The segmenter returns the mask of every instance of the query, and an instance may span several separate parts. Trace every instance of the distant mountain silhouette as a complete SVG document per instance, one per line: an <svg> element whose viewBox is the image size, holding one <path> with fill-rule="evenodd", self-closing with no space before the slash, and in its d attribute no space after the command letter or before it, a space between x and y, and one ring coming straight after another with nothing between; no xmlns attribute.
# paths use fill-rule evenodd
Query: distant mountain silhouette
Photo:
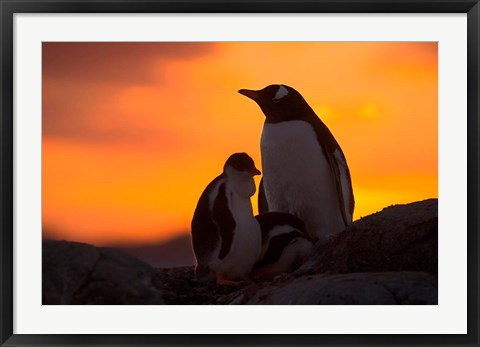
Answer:
<svg viewBox="0 0 480 347"><path fill-rule="evenodd" d="M126 247L125 246L121 247L114 247L128 254L132 255L156 268L165 268L185 266L189 266L194 264L194 258L191 246L191 236L187 234L166 242L157 244L140 246Z"/></svg>

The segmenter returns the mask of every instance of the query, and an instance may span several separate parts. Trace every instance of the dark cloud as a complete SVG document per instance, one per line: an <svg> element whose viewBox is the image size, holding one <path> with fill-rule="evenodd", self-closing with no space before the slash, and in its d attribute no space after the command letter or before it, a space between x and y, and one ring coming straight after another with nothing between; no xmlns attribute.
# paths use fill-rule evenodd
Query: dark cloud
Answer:
<svg viewBox="0 0 480 347"><path fill-rule="evenodd" d="M42 105L42 130L45 137L61 137L76 141L100 142L135 141L154 136L153 130L142 128L132 120L132 115L124 114L114 104L119 92L130 85L149 84L158 84L158 69L154 75L153 67L173 61L194 59L213 51L215 43L147 43L79 42L43 42L42 57L43 88Z"/></svg>
<svg viewBox="0 0 480 347"><path fill-rule="evenodd" d="M82 139L89 140L93 138L102 138L97 135L100 131L96 125L100 114L98 108L101 105L112 102L107 95L112 95L118 88L110 86L102 88L98 85L82 86L79 84L69 83L63 84L43 79L42 104L42 133L44 137L64 137L77 141Z"/></svg>
<svg viewBox="0 0 480 347"><path fill-rule="evenodd" d="M158 64L172 60L192 59L212 52L215 44L206 42L91 42L44 42L42 46L42 68L43 78L61 79L72 82L117 83L148 83L153 81L155 77L152 73L153 64Z"/></svg>
<svg viewBox="0 0 480 347"><path fill-rule="evenodd" d="M148 127L129 113L124 112L118 108L102 107L102 105L114 102L93 90L91 98L87 93L75 93L74 88L58 94L58 100L52 101L50 97L44 97L42 117L42 136L50 138L61 138L76 142L86 142L92 144L117 144L122 143L135 144L154 143L158 140L167 140L173 146L181 141L165 129Z"/></svg>

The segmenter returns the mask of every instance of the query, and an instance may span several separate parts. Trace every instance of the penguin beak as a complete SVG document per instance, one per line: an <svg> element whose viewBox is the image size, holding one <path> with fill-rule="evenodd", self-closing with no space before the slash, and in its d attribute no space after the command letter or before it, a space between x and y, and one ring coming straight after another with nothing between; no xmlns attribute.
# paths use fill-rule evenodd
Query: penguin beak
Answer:
<svg viewBox="0 0 480 347"><path fill-rule="evenodd" d="M253 167L249 172L253 176L257 175L261 175L261 173L257 168Z"/></svg>
<svg viewBox="0 0 480 347"><path fill-rule="evenodd" d="M260 97L259 91L245 89L241 89L237 92L255 101L257 101Z"/></svg>

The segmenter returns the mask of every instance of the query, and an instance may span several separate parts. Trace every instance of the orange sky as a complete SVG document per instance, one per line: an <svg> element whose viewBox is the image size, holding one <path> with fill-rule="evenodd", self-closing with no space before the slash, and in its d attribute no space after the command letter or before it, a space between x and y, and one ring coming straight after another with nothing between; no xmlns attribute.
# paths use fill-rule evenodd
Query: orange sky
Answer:
<svg viewBox="0 0 480 347"><path fill-rule="evenodd" d="M264 118L257 104L236 92L240 88L259 89L274 83L288 84L298 90L330 129L343 149L351 171L356 202L354 220L393 204L411 202L437 196L438 107L437 43L298 43L43 43L43 147L42 188L44 236L91 243L99 245L122 242L141 243L165 240L189 231L189 226L198 198L207 184L220 173L227 157L234 152L245 151L261 166L259 144ZM252 200L256 212L256 195Z"/></svg>

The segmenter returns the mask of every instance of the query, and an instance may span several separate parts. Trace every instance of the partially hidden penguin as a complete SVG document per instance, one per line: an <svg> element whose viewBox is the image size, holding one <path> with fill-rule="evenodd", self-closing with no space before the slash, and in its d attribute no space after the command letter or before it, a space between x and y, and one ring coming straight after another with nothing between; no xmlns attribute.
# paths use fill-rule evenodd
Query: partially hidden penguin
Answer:
<svg viewBox="0 0 480 347"><path fill-rule="evenodd" d="M257 215L256 218L259 223L262 234L262 255L259 261L256 262L252 270L253 277L258 280L271 280L279 275L292 272L302 265L305 259L311 252L313 248L313 243L309 235L306 233L305 226L302 220L292 214L280 212L268 212Z"/></svg>
<svg viewBox="0 0 480 347"><path fill-rule="evenodd" d="M304 221L308 234L316 241L324 243L334 234L344 230L352 221L354 206L354 200L350 172L343 151L328 128L315 113L299 92L293 88L285 85L270 85L260 90L240 89L239 93L251 99L257 103L266 117L261 137L261 149L263 177L259 189L259 212L279 211L292 213Z"/></svg>
<svg viewBox="0 0 480 347"><path fill-rule="evenodd" d="M250 199L254 195L256 188L253 177L262 173L256 168L253 159L245 153L235 153L229 157L224 166L223 173L210 182L201 195L195 210L191 225L192 244L196 260L195 274L199 280L215 281L221 285L239 285L240 281L248 277L254 264L261 257L261 232L259 224L254 216Z"/></svg>

